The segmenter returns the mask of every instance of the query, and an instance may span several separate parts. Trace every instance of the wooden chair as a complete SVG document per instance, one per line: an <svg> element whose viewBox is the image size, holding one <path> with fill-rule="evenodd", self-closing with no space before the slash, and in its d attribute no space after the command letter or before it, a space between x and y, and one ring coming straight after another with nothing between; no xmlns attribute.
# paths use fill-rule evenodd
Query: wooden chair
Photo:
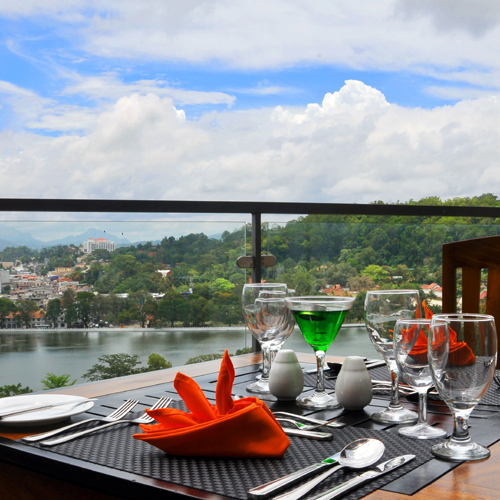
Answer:
<svg viewBox="0 0 500 500"><path fill-rule="evenodd" d="M497 330L497 336L500 346L500 236L494 236L443 244L442 281L442 313L452 313L457 311L457 301L456 268L462 268L462 311L468 313L478 313L480 304L480 289L481 269L488 269L486 313L494 316Z"/></svg>

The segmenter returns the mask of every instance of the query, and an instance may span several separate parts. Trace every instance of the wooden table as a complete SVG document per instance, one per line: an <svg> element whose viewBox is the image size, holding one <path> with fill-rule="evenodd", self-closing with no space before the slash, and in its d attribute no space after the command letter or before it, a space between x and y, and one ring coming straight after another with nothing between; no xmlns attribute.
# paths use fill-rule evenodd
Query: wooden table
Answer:
<svg viewBox="0 0 500 500"><path fill-rule="evenodd" d="M11 442L25 435L20 433L18 428L2 427L0 431L1 440L0 445L0 499L5 500L44 499L59 500L110 500L120 498L143 499L139 488L132 479L126 493L122 490L116 490L112 480L103 481L98 469L89 468L84 475L72 473L71 463L66 467L55 466L53 462L40 455L18 451L24 447ZM463 463L411 497L380 490L374 492L365 498L369 499L394 500L398 498L421 500L432 498L451 499L500 499L500 483L495 472L500 471L500 441L491 447L491 456L488 460ZM96 398L131 390L149 387L173 381L178 370L192 377L219 372L220 360L191 365L126 377L65 388L54 392ZM153 480L147 480L160 490L161 498L195 497L204 499L219 500L223 497L189 489L185 487ZM251 354L232 358L235 368L248 366L259 362L260 355ZM299 354L300 362L314 363L314 356L310 354ZM339 361L334 357L327 357L331 361ZM127 479L126 474L119 480Z"/></svg>

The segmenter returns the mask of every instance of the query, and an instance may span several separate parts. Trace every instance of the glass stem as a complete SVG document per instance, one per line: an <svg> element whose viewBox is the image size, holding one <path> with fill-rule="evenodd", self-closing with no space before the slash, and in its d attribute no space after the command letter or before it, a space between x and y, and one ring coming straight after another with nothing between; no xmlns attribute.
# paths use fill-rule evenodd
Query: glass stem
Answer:
<svg viewBox="0 0 500 500"><path fill-rule="evenodd" d="M470 411L465 412L454 410L454 425L452 437L452 440L457 442L463 443L471 440L470 438L468 422L470 413Z"/></svg>
<svg viewBox="0 0 500 500"><path fill-rule="evenodd" d="M315 352L316 356L317 366L317 377L315 393L321 393L325 392L324 383L324 363L326 352L319 350Z"/></svg>
<svg viewBox="0 0 500 500"><path fill-rule="evenodd" d="M419 392L419 403L418 420L418 424L426 424L427 422L427 393L426 391L424 392Z"/></svg>
<svg viewBox="0 0 500 500"><path fill-rule="evenodd" d="M265 380L264 381L269 379L269 375L271 363L271 352L269 347L262 346L262 353L263 357L262 372L261 380Z"/></svg>
<svg viewBox="0 0 500 500"><path fill-rule="evenodd" d="M392 408L400 408L401 406L399 399L399 373L397 369L395 360L391 360L387 362L389 368L391 379L391 399L389 407Z"/></svg>

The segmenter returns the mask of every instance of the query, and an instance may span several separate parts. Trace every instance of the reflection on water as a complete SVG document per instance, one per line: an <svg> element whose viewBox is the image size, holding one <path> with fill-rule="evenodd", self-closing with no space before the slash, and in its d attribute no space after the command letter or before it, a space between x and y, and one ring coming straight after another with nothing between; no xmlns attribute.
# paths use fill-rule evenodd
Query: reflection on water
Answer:
<svg viewBox="0 0 500 500"><path fill-rule="evenodd" d="M121 353L138 354L143 366L147 365L148 356L153 352L161 355L174 366L183 366L189 358L202 354L221 353L226 349L233 355L238 349L251 345L251 336L247 329L239 328L233 329L206 329L200 330L190 329L168 330L122 330L118 331L94 330L77 332L53 331L43 331L32 333L0 333L0 386L20 383L35 390L44 388L40 382L49 371L58 375L68 374L79 383L85 382L82 376L97 360L100 355ZM372 346L364 327L349 327L341 329L336 339L328 350L329 354L379 357ZM283 346L299 352L313 352L306 343L297 328Z"/></svg>

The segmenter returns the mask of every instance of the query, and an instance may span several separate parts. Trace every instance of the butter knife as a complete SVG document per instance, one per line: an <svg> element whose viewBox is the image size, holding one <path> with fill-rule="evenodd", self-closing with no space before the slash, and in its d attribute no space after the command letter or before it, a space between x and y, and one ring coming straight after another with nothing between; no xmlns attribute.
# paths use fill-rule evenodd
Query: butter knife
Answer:
<svg viewBox="0 0 500 500"><path fill-rule="evenodd" d="M373 469L363 473L353 478L322 493L312 497L308 500L331 500L342 496L355 489L365 483L382 475L390 472L414 459L416 455L401 455L378 465Z"/></svg>
<svg viewBox="0 0 500 500"><path fill-rule="evenodd" d="M70 400L62 401L49 404L35 406L28 408L11 411L0 413L0 421L7 418L27 413L34 412L46 409L50 409L56 407L68 405L72 405L77 406L86 403L90 401L96 401L97 399L86 399Z"/></svg>

